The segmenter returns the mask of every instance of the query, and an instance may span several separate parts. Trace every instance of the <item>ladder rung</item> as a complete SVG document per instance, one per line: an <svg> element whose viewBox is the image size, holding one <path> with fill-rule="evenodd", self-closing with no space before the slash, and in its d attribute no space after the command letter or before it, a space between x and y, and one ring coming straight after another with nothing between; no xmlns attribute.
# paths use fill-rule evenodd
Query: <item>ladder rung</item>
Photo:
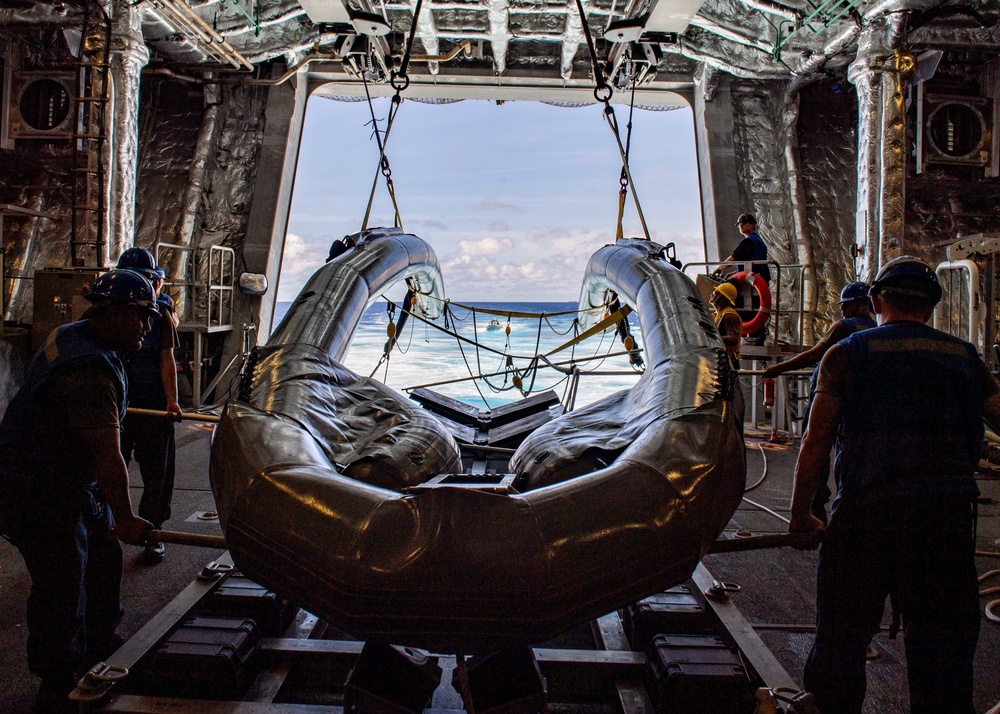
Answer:
<svg viewBox="0 0 1000 714"><path fill-rule="evenodd" d="M83 61L78 63L78 66L83 67L88 67L109 68L111 64L104 62L93 62Z"/></svg>
<svg viewBox="0 0 1000 714"><path fill-rule="evenodd" d="M76 101L83 103L107 103L109 99L102 97L78 97Z"/></svg>
<svg viewBox="0 0 1000 714"><path fill-rule="evenodd" d="M103 170L87 168L73 168L73 172L78 173L92 174L96 175L104 173Z"/></svg>
<svg viewBox="0 0 1000 714"><path fill-rule="evenodd" d="M72 209L75 211L79 211L90 212L95 213L100 212L101 209L95 207L87 206L79 206Z"/></svg>
<svg viewBox="0 0 1000 714"><path fill-rule="evenodd" d="M94 140L102 139L105 137L100 134L74 134L73 137L77 139Z"/></svg>

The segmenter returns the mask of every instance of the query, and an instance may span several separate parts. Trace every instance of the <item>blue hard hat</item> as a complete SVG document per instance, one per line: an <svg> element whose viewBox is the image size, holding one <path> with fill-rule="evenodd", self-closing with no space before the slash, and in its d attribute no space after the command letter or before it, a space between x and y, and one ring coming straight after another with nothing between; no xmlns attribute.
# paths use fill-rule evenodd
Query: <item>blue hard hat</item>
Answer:
<svg viewBox="0 0 1000 714"><path fill-rule="evenodd" d="M889 292L917 297L924 297L929 300L932 306L937 304L942 296L942 290L934 269L924 261L913 256L902 256L885 264L877 275L871 286L870 295L874 297L883 292Z"/></svg>
<svg viewBox="0 0 1000 714"><path fill-rule="evenodd" d="M848 302L867 298L869 293L869 284L859 281L850 283L843 287L840 293L840 298L837 304L842 304Z"/></svg>
<svg viewBox="0 0 1000 714"><path fill-rule="evenodd" d="M155 292L151 283L136 271L128 269L115 269L101 275L96 279L85 297L92 303L96 303L104 301L117 302L144 307L151 314L156 316L160 314L157 306Z"/></svg>
<svg viewBox="0 0 1000 714"><path fill-rule="evenodd" d="M151 252L143 248L135 247L125 250L121 255L117 263L116 268L130 270L140 273L147 279L152 280L157 278L155 260Z"/></svg>
<svg viewBox="0 0 1000 714"><path fill-rule="evenodd" d="M166 272L164 268L158 265L154 268L157 278L165 280L166 276Z"/></svg>

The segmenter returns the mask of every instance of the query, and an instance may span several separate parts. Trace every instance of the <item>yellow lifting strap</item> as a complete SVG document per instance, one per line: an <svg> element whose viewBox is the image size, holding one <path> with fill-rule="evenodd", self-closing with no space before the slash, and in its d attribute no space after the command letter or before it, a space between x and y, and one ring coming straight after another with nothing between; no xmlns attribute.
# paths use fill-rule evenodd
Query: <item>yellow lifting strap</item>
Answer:
<svg viewBox="0 0 1000 714"><path fill-rule="evenodd" d="M387 188L391 198L395 213L394 227L401 228L403 227L398 207L394 190L394 185L390 177L386 181Z"/></svg>
<svg viewBox="0 0 1000 714"><path fill-rule="evenodd" d="M593 335L603 331L616 324L633 311L627 304L587 330L565 343L546 353L544 356L547 357L574 345L588 338Z"/></svg>
<svg viewBox="0 0 1000 714"><path fill-rule="evenodd" d="M618 214L616 236L616 240L619 240L623 238L623 219L626 200L626 189L622 188L619 193L619 197Z"/></svg>

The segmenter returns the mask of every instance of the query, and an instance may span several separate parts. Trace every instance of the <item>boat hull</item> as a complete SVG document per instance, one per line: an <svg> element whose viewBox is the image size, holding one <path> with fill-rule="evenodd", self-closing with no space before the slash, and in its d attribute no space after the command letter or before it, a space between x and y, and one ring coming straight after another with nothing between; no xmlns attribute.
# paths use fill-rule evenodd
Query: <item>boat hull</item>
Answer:
<svg viewBox="0 0 1000 714"><path fill-rule="evenodd" d="M226 539L238 568L347 632L362 638L449 652L488 651L504 645L544 641L571 627L687 578L735 510L745 482L743 449L732 401L720 392L718 375L711 375L721 344L705 339L703 360L682 362L706 372L697 377L705 391L700 404L646 409L658 413L610 465L505 495L461 487L412 488L434 475L459 470L454 442L432 416L408 400L343 368L321 345L295 343L289 331L257 365L251 399L228 404L213 444L211 478ZM339 390L364 387L380 401L356 434L335 407L344 403L365 412L364 398L329 397ZM342 438L362 451L374 442L364 430L384 418L387 422L377 459L348 460L328 442ZM531 436L515 458L538 460L538 473L550 474L546 459L565 456L562 450L533 451ZM587 425L555 420L560 435L587 429ZM384 477L386 469L403 472L403 484ZM367 276L371 285L382 283L382 277ZM646 385L646 399L659 399ZM311 333L307 320L299 332Z"/></svg>

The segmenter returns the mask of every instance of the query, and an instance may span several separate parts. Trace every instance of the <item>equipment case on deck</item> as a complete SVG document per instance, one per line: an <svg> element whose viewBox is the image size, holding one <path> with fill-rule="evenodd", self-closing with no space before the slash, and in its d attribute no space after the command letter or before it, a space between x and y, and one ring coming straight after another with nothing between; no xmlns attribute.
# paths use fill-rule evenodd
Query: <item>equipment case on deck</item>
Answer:
<svg viewBox="0 0 1000 714"><path fill-rule="evenodd" d="M252 619L201 616L190 619L168 636L149 657L142 669L142 680L163 696L190 696L211 699L237 698L255 676L258 657L260 637L257 626Z"/></svg>
<svg viewBox="0 0 1000 714"><path fill-rule="evenodd" d="M201 613L205 615L214 615L230 617L249 617L255 621L261 637L281 637L295 617L298 608L237 571L231 575L205 600Z"/></svg>
<svg viewBox="0 0 1000 714"><path fill-rule="evenodd" d="M686 585L679 585L646 598L623 609L623 626L627 637L634 650L644 651L648 649L654 637L659 634L708 634L711 630L711 623L704 604L692 582L688 581Z"/></svg>
<svg viewBox="0 0 1000 714"><path fill-rule="evenodd" d="M651 688L659 714L682 711L686 714L736 714L753 712L754 690L741 659L719 637L692 635L656 635L648 652L651 671Z"/></svg>

